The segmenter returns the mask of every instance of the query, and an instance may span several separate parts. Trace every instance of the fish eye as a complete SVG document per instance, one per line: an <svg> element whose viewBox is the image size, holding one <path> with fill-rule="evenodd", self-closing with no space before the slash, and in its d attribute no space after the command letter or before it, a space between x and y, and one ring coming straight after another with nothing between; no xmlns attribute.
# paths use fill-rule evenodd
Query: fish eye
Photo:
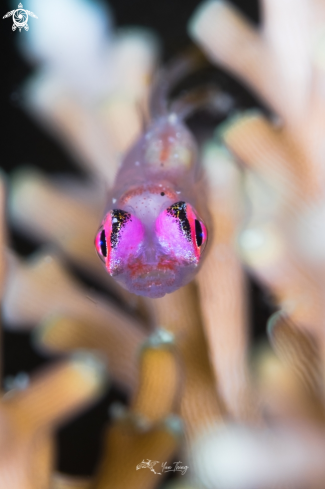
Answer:
<svg viewBox="0 0 325 489"><path fill-rule="evenodd" d="M203 230L201 224L199 220L195 219L195 232L196 242L198 247L202 247L201 246L203 242Z"/></svg>
<svg viewBox="0 0 325 489"><path fill-rule="evenodd" d="M117 248L120 239L121 232L125 227L128 222L132 221L132 217L130 213L120 209L114 209L111 211L110 226L111 228L110 241L112 248Z"/></svg>
<svg viewBox="0 0 325 489"><path fill-rule="evenodd" d="M98 256L105 265L107 271L111 274L121 273L121 271L130 258L137 254L142 245L144 238L144 227L141 221L135 216L121 209L113 209L106 214L98 231L95 240L95 246Z"/></svg>
<svg viewBox="0 0 325 489"><path fill-rule="evenodd" d="M185 235L188 240L190 240L191 234L190 224L188 219L187 212L187 205L184 201L180 201L167 208L167 213L179 222L179 225L182 232Z"/></svg>
<svg viewBox="0 0 325 489"><path fill-rule="evenodd" d="M167 251L178 258L192 261L198 263L203 252L207 241L207 230L205 224L201 221L194 208L186 202L180 201L173 204L163 211L158 217L156 223L156 232L161 246Z"/></svg>
<svg viewBox="0 0 325 489"><path fill-rule="evenodd" d="M95 247L98 255L100 259L104 262L105 262L105 258L107 257L107 243L105 230L102 227L97 234L95 240Z"/></svg>
<svg viewBox="0 0 325 489"><path fill-rule="evenodd" d="M181 201L174 204L167 209L168 214L169 213L179 220L182 231L187 238L188 239L195 239L195 243L199 249L206 240L206 229L203 223L198 219L195 211L190 204Z"/></svg>
<svg viewBox="0 0 325 489"><path fill-rule="evenodd" d="M104 228L101 232L100 237L100 241L99 241L101 252L104 257L107 257L107 249L106 234Z"/></svg>

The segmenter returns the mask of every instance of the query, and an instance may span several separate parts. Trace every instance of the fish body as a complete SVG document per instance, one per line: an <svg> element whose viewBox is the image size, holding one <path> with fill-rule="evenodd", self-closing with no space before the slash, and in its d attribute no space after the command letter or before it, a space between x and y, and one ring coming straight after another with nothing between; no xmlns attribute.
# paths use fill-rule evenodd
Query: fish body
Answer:
<svg viewBox="0 0 325 489"><path fill-rule="evenodd" d="M197 145L193 136L177 112L167 112L155 118L145 132L126 155L118 172L108 203L102 223L95 240L96 249L108 272L112 276L125 288L135 294L156 298L176 290L190 281L197 273L207 240L207 229L202 219L195 210L196 204L195 188L199 173Z"/></svg>

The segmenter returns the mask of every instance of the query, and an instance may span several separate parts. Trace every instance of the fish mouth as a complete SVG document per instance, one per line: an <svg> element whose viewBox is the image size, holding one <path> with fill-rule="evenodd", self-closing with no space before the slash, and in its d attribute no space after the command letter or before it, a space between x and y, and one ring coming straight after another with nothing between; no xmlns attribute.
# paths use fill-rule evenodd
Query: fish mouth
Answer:
<svg viewBox="0 0 325 489"><path fill-rule="evenodd" d="M132 281L137 288L141 288L153 286L161 286L165 285L170 286L174 283L176 278L176 274L175 270L167 268L159 267L149 267L147 266L143 268L136 271L132 273Z"/></svg>
<svg viewBox="0 0 325 489"><path fill-rule="evenodd" d="M168 294L173 292L190 281L193 277L196 267L186 267L186 271L178 261L169 259L163 258L157 263L145 263L141 260L136 260L128 263L124 273L116 277L117 281L130 292L134 294L151 298L160 298Z"/></svg>
<svg viewBox="0 0 325 489"><path fill-rule="evenodd" d="M133 292L151 297L161 297L170 291L175 287L177 276L177 269L174 263L169 261L162 263L158 263L154 265L150 265L139 262L133 265L130 270L130 281L132 285Z"/></svg>

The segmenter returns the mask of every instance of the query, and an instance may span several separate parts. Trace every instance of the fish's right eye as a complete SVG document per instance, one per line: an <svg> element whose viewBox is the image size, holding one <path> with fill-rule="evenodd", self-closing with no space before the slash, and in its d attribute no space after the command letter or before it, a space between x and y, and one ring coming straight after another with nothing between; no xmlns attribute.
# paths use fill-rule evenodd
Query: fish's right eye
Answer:
<svg viewBox="0 0 325 489"><path fill-rule="evenodd" d="M107 257L107 246L105 230L104 229L101 231L99 244L100 246L102 255L105 257Z"/></svg>
<svg viewBox="0 0 325 489"><path fill-rule="evenodd" d="M105 257L106 259L108 253L107 250L107 243L105 230L102 227L97 234L95 240L95 245L97 253L100 259L104 262L105 262Z"/></svg>

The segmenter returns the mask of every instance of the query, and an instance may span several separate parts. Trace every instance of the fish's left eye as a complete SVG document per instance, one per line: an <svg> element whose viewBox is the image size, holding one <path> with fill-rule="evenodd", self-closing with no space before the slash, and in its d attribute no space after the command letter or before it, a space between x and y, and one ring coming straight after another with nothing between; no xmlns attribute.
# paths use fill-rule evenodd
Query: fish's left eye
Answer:
<svg viewBox="0 0 325 489"><path fill-rule="evenodd" d="M196 242L198 247L202 247L201 246L203 242L203 230L201 224L199 220L195 219L195 232Z"/></svg>
<svg viewBox="0 0 325 489"><path fill-rule="evenodd" d="M167 251L178 258L187 261L193 261L198 263L207 241L207 230L204 224L199 218L195 210L190 204L181 201L174 204L169 207L159 215L156 221L156 233L161 246Z"/></svg>
<svg viewBox="0 0 325 489"><path fill-rule="evenodd" d="M205 224L199 218L196 211L190 204L186 204L186 214L191 230L191 238L197 252L200 256L205 247L207 240L207 230Z"/></svg>

